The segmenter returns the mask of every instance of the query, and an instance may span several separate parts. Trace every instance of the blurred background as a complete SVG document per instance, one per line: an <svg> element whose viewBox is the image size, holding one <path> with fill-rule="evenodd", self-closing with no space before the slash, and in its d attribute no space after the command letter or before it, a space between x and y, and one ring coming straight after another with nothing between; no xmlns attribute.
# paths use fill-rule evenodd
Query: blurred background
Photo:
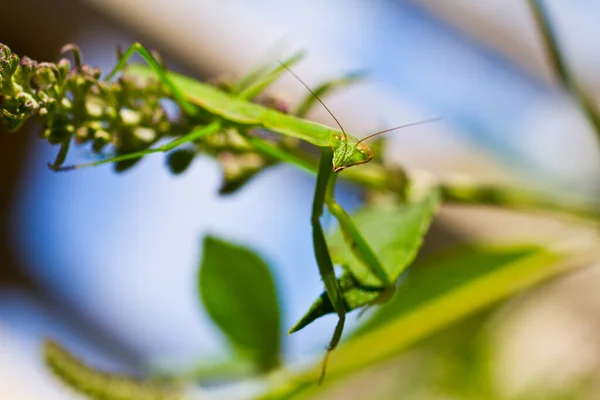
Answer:
<svg viewBox="0 0 600 400"><path fill-rule="evenodd" d="M161 52L171 68L204 79L226 72L238 76L271 55L283 56L304 48L309 56L294 70L311 86L354 69L368 70L369 79L329 98L327 103L348 130L360 134L440 115L443 121L390 135L390 155L405 167L427 169L442 177L469 176L486 182L510 182L544 189L586 195L598 194L599 153L592 131L576 106L557 86L547 65L527 3L521 0L419 0L249 1L20 0L1 4L0 41L17 53L41 61L56 61L62 45L72 41L82 48L85 62L110 70L115 61L115 48L139 41ZM39 347L42 337L55 337L95 366L119 371L138 372L149 366L185 368L200 360L220 359L226 352L225 343L200 306L195 290L201 238L209 232L252 247L271 262L280 287L285 327L290 327L322 289L312 255L309 217L314 178L285 165L266 171L235 195L219 198L220 168L211 159L203 159L181 176L170 176L162 156L148 157L129 172L116 176L109 166L56 175L45 167L58 150L36 139L36 125L30 124L16 134L0 133L0 392L9 400L78 398L48 376L40 360ZM543 288L504 312L497 346L501 349L498 386L511 393L543 382L568 386L599 367L600 345L594 338L599 326L598 270L591 268ZM569 232L565 225L545 218L489 210L446 207L430 233L424 252L477 238L548 241ZM600 95L600 2L547 0L547 4L574 72L594 98ZM293 362L319 357L335 319L325 317L298 334L286 338L286 358ZM288 76L275 85L272 92L292 101L305 95L305 88ZM343 189L343 203L350 209L360 204L360 194L349 185ZM321 109L311 115L322 123L332 123ZM90 157L83 151L74 151L70 163ZM355 390L353 398L372 398ZM387 365L387 377L399 371Z"/></svg>

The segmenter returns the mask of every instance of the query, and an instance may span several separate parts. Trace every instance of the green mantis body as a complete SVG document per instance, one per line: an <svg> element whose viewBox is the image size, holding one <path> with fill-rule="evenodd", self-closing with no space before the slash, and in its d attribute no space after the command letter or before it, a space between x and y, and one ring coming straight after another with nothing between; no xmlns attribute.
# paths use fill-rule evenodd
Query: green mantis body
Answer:
<svg viewBox="0 0 600 400"><path fill-rule="evenodd" d="M320 148L321 152L311 217L314 251L320 274L327 294L339 319L329 345L327 354L337 346L342 335L347 309L328 249L320 219L325 206L338 221L345 238L354 253L381 282L382 292L393 285L377 257L345 211L335 200L334 193L337 173L349 167L371 161L372 153L368 146L353 136L346 133L336 119L341 131L306 121L248 101L270 83L269 79L231 95L210 86L176 74L166 72L152 55L141 44L136 43L127 50L115 68L108 76L107 81L124 67L129 57L137 51L148 63L151 70L141 67L131 67L137 75L147 76L151 73L156 74L186 115L193 119L206 112L215 118L209 123L194 129L188 134L157 148L131 153L91 163L68 167L50 166L58 171L113 162L135 159L154 152L166 152L184 144L218 132L227 124L241 127L245 130L258 127L308 142ZM248 136L249 142L281 160L294 161L292 156L277 148L254 141ZM317 96L305 85L334 118L332 114ZM325 375L326 356L320 380ZM286 65L282 64L283 68L288 69Z"/></svg>

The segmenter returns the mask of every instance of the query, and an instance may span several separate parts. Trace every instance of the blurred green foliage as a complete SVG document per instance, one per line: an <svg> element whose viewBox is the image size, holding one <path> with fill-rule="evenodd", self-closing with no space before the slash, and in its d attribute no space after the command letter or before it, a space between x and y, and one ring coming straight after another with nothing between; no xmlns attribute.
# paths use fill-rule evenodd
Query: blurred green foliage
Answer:
<svg viewBox="0 0 600 400"><path fill-rule="evenodd" d="M219 327L239 356L252 360L259 371L268 371L280 365L282 326L278 299L274 280L266 263L255 253L243 247L233 244L209 235L204 241L204 250L199 275L198 289L205 309L215 323Z"/></svg>

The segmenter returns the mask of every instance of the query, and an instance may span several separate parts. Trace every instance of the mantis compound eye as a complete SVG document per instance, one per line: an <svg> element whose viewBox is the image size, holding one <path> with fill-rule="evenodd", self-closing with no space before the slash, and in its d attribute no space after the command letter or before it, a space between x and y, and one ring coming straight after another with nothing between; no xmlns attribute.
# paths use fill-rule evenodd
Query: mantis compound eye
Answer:
<svg viewBox="0 0 600 400"><path fill-rule="evenodd" d="M363 143L359 143L357 147L358 152L365 158L365 159L364 163L370 161L373 157L373 153L371 149L365 144Z"/></svg>
<svg viewBox="0 0 600 400"><path fill-rule="evenodd" d="M330 145L333 151L334 149L334 151L338 148L339 148L344 140L343 135L340 133L336 133L332 135L330 139Z"/></svg>

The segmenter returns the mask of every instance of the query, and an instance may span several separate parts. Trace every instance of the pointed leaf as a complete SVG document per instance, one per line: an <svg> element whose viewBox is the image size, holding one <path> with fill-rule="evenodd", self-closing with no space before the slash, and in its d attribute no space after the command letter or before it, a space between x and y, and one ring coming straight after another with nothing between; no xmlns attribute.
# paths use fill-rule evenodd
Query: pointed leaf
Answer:
<svg viewBox="0 0 600 400"><path fill-rule="evenodd" d="M305 54L302 50L282 62L283 66L281 64L274 68L272 72L265 76L261 77L257 77L257 80L239 92L238 91L237 97L241 99L251 100L261 93L270 85L282 75L286 70L284 66L290 67L304 58Z"/></svg>
<svg viewBox="0 0 600 400"><path fill-rule="evenodd" d="M477 245L471 245L445 251L426 258L407 273L406 277L400 284L395 295L390 302L382 306L368 322L359 328L356 334L361 334L384 324L402 314L423 305L438 293L449 292L487 273L491 273L519 260L544 250L537 245L525 245L502 247L496 247Z"/></svg>
<svg viewBox="0 0 600 400"><path fill-rule="evenodd" d="M413 200L406 204L393 203L389 204L367 206L361 209L352 216L354 222L379 259L391 280L395 281L414 259L422 243L440 203L440 197L438 187L432 187L417 200ZM337 230L328 242L335 262L342 265L365 287L376 287L380 285L380 281L350 250L341 232Z"/></svg>
<svg viewBox="0 0 600 400"><path fill-rule="evenodd" d="M321 99L335 90L358 82L366 77L366 73L363 71L356 71L347 74L339 78L324 83L313 90L314 94L312 93L307 94L305 98L297 108L294 114L299 117L304 118L310 110L318 101L316 95Z"/></svg>
<svg viewBox="0 0 600 400"><path fill-rule="evenodd" d="M242 356L252 360L262 372L278 366L281 347L281 330L280 313L274 280L267 265L257 254L246 248L226 242L209 235L204 241L204 253L199 275L199 286L201 299L209 315L221 329L237 352Z"/></svg>

